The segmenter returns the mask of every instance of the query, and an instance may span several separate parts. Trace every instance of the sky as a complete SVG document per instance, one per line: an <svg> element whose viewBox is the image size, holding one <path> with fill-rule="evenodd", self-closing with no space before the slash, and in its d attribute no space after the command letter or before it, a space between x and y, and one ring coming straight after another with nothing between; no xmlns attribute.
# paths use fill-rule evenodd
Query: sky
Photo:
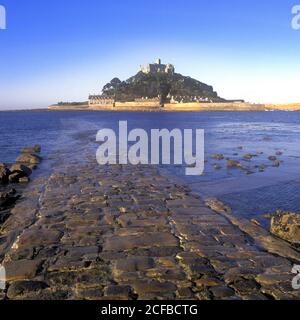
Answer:
<svg viewBox="0 0 300 320"><path fill-rule="evenodd" d="M262 103L279 103L300 102L299 78L300 74L300 30L294 30L291 25L293 7L298 1L277 0L125 0L0 0L0 4L6 8L7 30L0 30L0 109L42 108L59 101L86 101L89 94L99 94L105 84L115 77L125 80L138 72L139 66L161 58L164 63L174 63L177 72L197 79L214 87L220 96L227 99L244 99L251 102Z"/></svg>

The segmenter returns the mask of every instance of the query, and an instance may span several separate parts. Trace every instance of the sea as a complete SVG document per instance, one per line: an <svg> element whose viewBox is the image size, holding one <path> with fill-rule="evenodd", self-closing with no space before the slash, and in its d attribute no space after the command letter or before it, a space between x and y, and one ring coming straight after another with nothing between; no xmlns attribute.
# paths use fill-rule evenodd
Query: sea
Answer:
<svg viewBox="0 0 300 320"><path fill-rule="evenodd" d="M185 165L178 165L158 166L162 173L171 176L180 183L186 184L195 192L204 197L216 197L231 207L235 215L249 219L255 219L267 229L269 224L269 214L273 214L277 210L290 211L300 213L300 112L283 112L279 111L263 112L168 112L164 113L152 112L117 112L28 111L0 112L0 162L13 164L23 147L38 144L42 146L43 165L37 170L39 175L53 167L52 155L64 151L65 162L83 161L82 153L88 153L95 156L98 145L95 138L98 130L105 128L117 130L119 121L127 121L129 130L139 128L149 131L153 129L204 129L205 135L205 168L203 175L193 176L185 176ZM246 170L227 168L227 159L239 160ZM280 162L280 166L273 166L274 162L269 160L269 156L276 156ZM225 158L219 161L211 157L216 154L222 154ZM247 154L253 155L252 159L248 160L243 157Z"/></svg>

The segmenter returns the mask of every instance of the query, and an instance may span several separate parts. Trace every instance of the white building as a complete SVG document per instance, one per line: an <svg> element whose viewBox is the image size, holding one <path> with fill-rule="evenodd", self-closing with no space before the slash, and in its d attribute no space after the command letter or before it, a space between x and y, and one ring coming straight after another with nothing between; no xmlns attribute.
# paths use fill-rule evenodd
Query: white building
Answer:
<svg viewBox="0 0 300 320"><path fill-rule="evenodd" d="M163 64L161 63L161 59L157 59L157 61L153 64L148 64L144 66L141 66L141 71L146 74L150 74L150 73L154 74L155 73L159 73L174 74L175 72L175 67L171 64Z"/></svg>

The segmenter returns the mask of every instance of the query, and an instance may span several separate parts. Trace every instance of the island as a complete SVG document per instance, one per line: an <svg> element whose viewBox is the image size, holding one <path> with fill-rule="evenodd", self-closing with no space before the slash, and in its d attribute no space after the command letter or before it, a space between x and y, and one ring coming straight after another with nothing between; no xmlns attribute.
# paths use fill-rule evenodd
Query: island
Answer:
<svg viewBox="0 0 300 320"><path fill-rule="evenodd" d="M176 73L174 65L170 64L163 64L161 59L157 59L154 63L141 66L139 72L135 75L124 81L116 77L104 86L100 94L90 94L87 102L62 102L50 106L48 110L81 110L104 111L154 111L158 112L171 111L261 111L284 110L291 111L300 110L300 104L258 104L246 102L242 99L236 100L230 100L220 97L213 87L190 77Z"/></svg>

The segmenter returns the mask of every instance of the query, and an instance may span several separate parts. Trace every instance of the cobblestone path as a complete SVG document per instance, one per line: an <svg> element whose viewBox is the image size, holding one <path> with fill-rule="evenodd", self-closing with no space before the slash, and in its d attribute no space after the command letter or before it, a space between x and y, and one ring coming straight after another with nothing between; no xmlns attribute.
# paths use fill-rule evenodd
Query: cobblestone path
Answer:
<svg viewBox="0 0 300 320"><path fill-rule="evenodd" d="M0 238L0 261L4 264L7 275L7 289L0 295L2 299L216 299L300 299L300 291L293 290L291 284L294 275L291 271L294 263L300 264L300 253L294 250L286 243L247 225L234 220L227 211L215 202L206 203L184 186L179 185L160 175L155 168L143 166L119 166L99 167L95 162L89 164L58 166L49 178L39 178L32 182L24 194L23 200L13 209L10 217L2 226Z"/></svg>

